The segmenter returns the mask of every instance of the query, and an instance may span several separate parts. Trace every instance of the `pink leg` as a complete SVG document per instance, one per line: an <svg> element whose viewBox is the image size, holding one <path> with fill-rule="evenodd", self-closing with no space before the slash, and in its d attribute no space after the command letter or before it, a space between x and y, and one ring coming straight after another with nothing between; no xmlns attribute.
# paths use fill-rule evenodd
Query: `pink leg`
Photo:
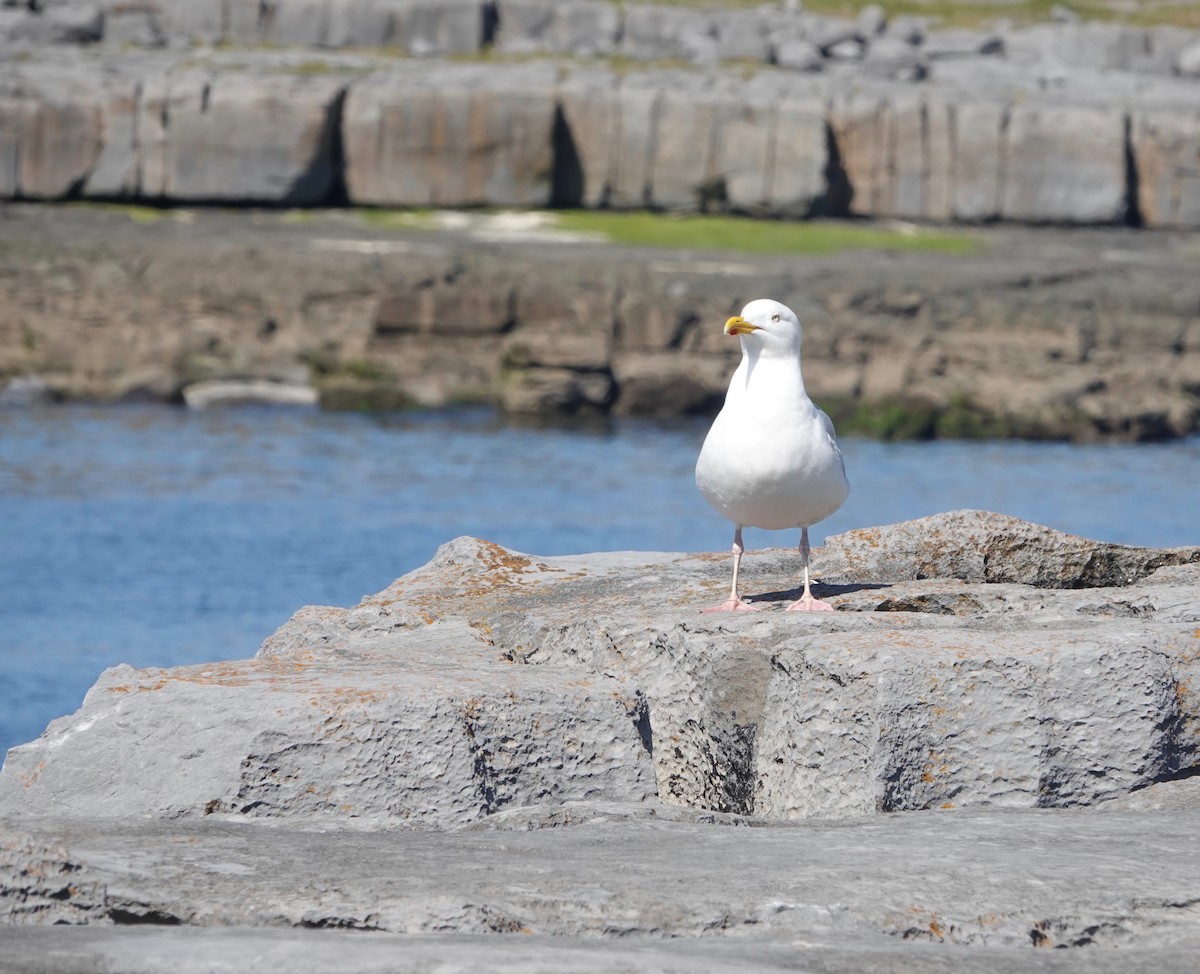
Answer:
<svg viewBox="0 0 1200 974"><path fill-rule="evenodd" d="M706 613L733 611L758 611L757 607L750 604L741 599L738 592L738 579L741 559L744 549L742 538L742 529L739 524L735 529L732 551L733 555L733 574L730 598L721 604L701 610Z"/></svg>
<svg viewBox="0 0 1200 974"><path fill-rule="evenodd" d="M833 611L833 606L817 599L811 594L809 572L809 559L810 551L807 527L803 528L799 549L802 561L803 581L803 594L798 600L787 607L786 611Z"/></svg>

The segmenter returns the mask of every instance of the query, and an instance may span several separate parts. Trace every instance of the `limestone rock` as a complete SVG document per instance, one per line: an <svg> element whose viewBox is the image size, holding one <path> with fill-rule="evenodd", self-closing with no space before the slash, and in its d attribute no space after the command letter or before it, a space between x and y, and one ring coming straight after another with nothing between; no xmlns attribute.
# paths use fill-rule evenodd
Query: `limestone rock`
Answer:
<svg viewBox="0 0 1200 974"><path fill-rule="evenodd" d="M33 68L7 84L0 77L0 195L48 200L76 193L87 180L106 148L110 107L105 86L96 85L96 79L76 70L62 70L50 65ZM113 128L119 132L122 126L114 124Z"/></svg>
<svg viewBox="0 0 1200 974"><path fill-rule="evenodd" d="M352 86L346 99L343 128L346 162L346 185L350 199L357 204L392 206L544 206L551 200L552 136L556 108L545 72L459 70L449 64L418 79L410 71L399 77L381 73Z"/></svg>
<svg viewBox="0 0 1200 974"><path fill-rule="evenodd" d="M723 387L728 381L728 365L705 356L653 353L619 356L614 363L614 376L618 392L614 407L616 414L664 418L682 415L708 415L719 409L724 397Z"/></svg>
<svg viewBox="0 0 1200 974"><path fill-rule="evenodd" d="M637 4L625 6L620 52L634 59L647 60L674 59L703 64L715 63L720 55L720 47L717 37L717 28L708 12L694 9L687 10L664 6Z"/></svg>
<svg viewBox="0 0 1200 974"><path fill-rule="evenodd" d="M627 553L536 559L465 537L442 547L433 561L350 610L305 608L265 643L255 661L142 671L121 667L105 674L76 715L55 721L40 740L12 750L0 776L0 811L25 814L298 817L441 825L469 823L503 808L597 798L636 802L654 796L669 803L771 819L843 816L950 806L1065 807L1096 804L1193 771L1200 759L1195 628L1200 618L1200 547L1159 551L1098 544L994 514L966 511L833 538L813 556L824 597L841 610L818 620L780 611L798 593L793 551L752 552L744 566L743 588L762 611L732 618L700 615L728 586L728 556ZM549 381L571 369L526 369L528 381Z"/></svg>
<svg viewBox="0 0 1200 974"><path fill-rule="evenodd" d="M824 56L819 48L813 42L802 39L790 39L780 42L775 48L774 55L776 64L780 67L803 72L814 72L822 70L824 66Z"/></svg>
<svg viewBox="0 0 1200 974"><path fill-rule="evenodd" d="M1012 107L1007 128L1007 157L1001 211L1004 218L1033 222L1120 222L1126 214L1126 173L1123 113L1111 109L1022 104Z"/></svg>
<svg viewBox="0 0 1200 974"><path fill-rule="evenodd" d="M1176 58L1175 69L1181 75L1188 77L1200 77L1200 41L1196 41L1180 51Z"/></svg>
<svg viewBox="0 0 1200 974"><path fill-rule="evenodd" d="M85 2L68 2L34 7L31 3L29 13L0 22L0 31L5 31L8 40L42 44L92 44L101 40L105 32L105 12L98 4Z"/></svg>
<svg viewBox="0 0 1200 974"><path fill-rule="evenodd" d="M204 71L176 72L147 85L141 96L138 119L138 144L141 148L141 194L152 199L195 200L268 200L308 206L325 200L336 178L333 150L337 121L343 95L343 83L336 78L282 74L250 75L232 71L214 75Z"/></svg>
<svg viewBox="0 0 1200 974"><path fill-rule="evenodd" d="M864 60L864 70L873 75L903 81L920 81L929 75L929 65L926 56L911 44L894 37L882 37L871 43Z"/></svg>
<svg viewBox="0 0 1200 974"><path fill-rule="evenodd" d="M1087 588L1131 585L1164 566L1200 563L1200 547L1150 549L1098 542L1066 534L998 514L976 511L958 511L875 529L854 531L827 539L828 570L849 581L895 582L928 578L954 578L973 583L1014 583L1043 588Z"/></svg>
<svg viewBox="0 0 1200 974"><path fill-rule="evenodd" d="M723 60L746 60L764 63L770 61L771 47L769 38L770 22L761 9L757 11L745 10L729 10L717 11L714 16L714 27L718 43L718 55Z"/></svg>
<svg viewBox="0 0 1200 974"><path fill-rule="evenodd" d="M395 35L406 53L419 57L435 57L478 53L484 43L489 4L478 0L403 0L396 14Z"/></svg>
<svg viewBox="0 0 1200 974"><path fill-rule="evenodd" d="M1200 219L1200 177L1197 173L1197 163L1200 158L1200 113L1193 111L1189 113L1173 109L1140 111L1134 117L1131 136L1131 147L1139 176L1137 185L1139 213L1148 227L1194 227Z"/></svg>
<svg viewBox="0 0 1200 974"><path fill-rule="evenodd" d="M500 51L516 53L551 52L585 57L609 55L615 51L620 31L620 15L618 7L607 0L500 0L498 7L499 26L496 47Z"/></svg>
<svg viewBox="0 0 1200 974"><path fill-rule="evenodd" d="M1073 955L1030 947L1085 946L1088 971L1126 972L1132 957L1170 974L1192 970L1200 933L1194 908L1199 706L1196 630L1200 620L1200 548L1148 552L1063 536L1003 516L973 511L847 534L813 552L824 594L842 611L810 616L781 611L795 594L794 551L750 552L744 580L763 612L714 619L696 610L727 585L728 556L625 552L538 559L465 537L444 545L431 562L351 609L303 608L248 661L142 671L122 666L104 673L77 714L54 722L39 741L11 750L0 776L0 919L6 967L126 970L244 968L423 970L441 964L507 969L760 971L765 970L1014 970Z"/></svg>
<svg viewBox="0 0 1200 974"><path fill-rule="evenodd" d="M962 29L949 29L928 32L921 41L921 52L927 58L934 61L950 58L971 58L983 55L991 55L1003 53L1003 42L993 33Z"/></svg>
<svg viewBox="0 0 1200 974"><path fill-rule="evenodd" d="M186 386L182 391L184 402L189 408L200 409L233 404L238 405L250 403L296 406L312 406L317 404L318 398L317 390L305 384L266 381L258 380L248 381L212 380Z"/></svg>
<svg viewBox="0 0 1200 974"><path fill-rule="evenodd" d="M501 375L498 393L499 405L505 412L516 415L601 415L608 411L616 395L616 386L609 370L576 369L559 366L533 366L508 369Z"/></svg>
<svg viewBox="0 0 1200 974"><path fill-rule="evenodd" d="M155 4L115 4L108 7L105 12L103 39L106 45L120 47L160 48L167 45L168 37L162 22L161 11Z"/></svg>
<svg viewBox="0 0 1200 974"><path fill-rule="evenodd" d="M940 253L853 252L822 258L634 250L586 244L475 241L467 230L404 230L342 212L308 215L211 209L132 212L109 208L16 205L0 220L0 247L15 272L0 282L0 374L40 376L58 398L108 400L129 388L156 389L173 399L184 385L213 378L273 379L299 366L323 381L372 375L419 402L496 401L506 334L546 330L536 341L570 359L571 328L613 335L609 359L597 374L654 383L632 360L652 352L664 374L680 379L680 412L723 395L738 352L719 324L761 293L777 295L802 316L811 394L830 411L906 406L913 425L898 434L1031 436L1078 441L1151 441L1190 435L1200 429L1200 334L1194 322L1200 291L1187 235L1130 235L1125 229L980 228L980 250L948 259ZM897 148L920 145L926 131L929 156L915 151L883 176L879 199L903 217L952 203L954 162L947 132L969 130L969 122L912 90L879 117ZM820 206L818 175L827 149L821 103L787 102L776 105L768 203L801 216ZM131 151L95 166L85 185L135 185ZM753 210L753 179L729 181L730 196ZM605 344L588 338L585 363L593 369ZM958 180L960 206L969 184Z"/></svg>
<svg viewBox="0 0 1200 974"><path fill-rule="evenodd" d="M406 616L362 627L342 610L309 608L276 634L258 660L138 672L124 665L105 672L75 718L53 724L44 743L56 748L71 739L62 760L47 761L37 748L11 751L2 775L21 790L13 796L23 814L153 815L199 817L216 814L314 821L331 817L397 825L459 825L504 806L596 797L638 801L654 793L650 762L637 728L645 709L636 694L612 680L583 681L547 670L541 675L519 672L492 650L483 634L457 623L429 628L429 638L394 659L385 647L389 632L427 624Z"/></svg>
<svg viewBox="0 0 1200 974"><path fill-rule="evenodd" d="M7 963L36 971L44 957L70 958L74 971L152 970L170 957L187 973L228 965L255 971L277 969L282 957L302 972L332 969L420 971L447 965L494 970L667 971L904 970L920 972L1083 969L1115 974L1147 959L1168 974L1189 971L1200 936L1190 901L1196 869L1189 850L1197 816L1185 810L1084 815L1047 811L934 812L868 821L743 828L714 816L705 823L597 805L579 824L474 832L298 830L209 821L5 820L0 874ZM1059 951L1033 951L1032 944L1090 947L1081 965ZM86 926L53 925L55 918Z"/></svg>

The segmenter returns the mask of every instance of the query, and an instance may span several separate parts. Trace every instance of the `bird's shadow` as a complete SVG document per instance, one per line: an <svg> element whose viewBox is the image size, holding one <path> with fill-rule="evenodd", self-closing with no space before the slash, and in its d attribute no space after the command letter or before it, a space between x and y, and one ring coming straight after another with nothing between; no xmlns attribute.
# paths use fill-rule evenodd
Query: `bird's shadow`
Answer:
<svg viewBox="0 0 1200 974"><path fill-rule="evenodd" d="M892 588L892 583L867 583L839 584L815 582L810 585L815 596L822 597L831 597L850 594L862 591L872 591ZM755 603L793 602L799 599L803 592L803 586L783 590L761 593L747 599L748 602Z"/></svg>

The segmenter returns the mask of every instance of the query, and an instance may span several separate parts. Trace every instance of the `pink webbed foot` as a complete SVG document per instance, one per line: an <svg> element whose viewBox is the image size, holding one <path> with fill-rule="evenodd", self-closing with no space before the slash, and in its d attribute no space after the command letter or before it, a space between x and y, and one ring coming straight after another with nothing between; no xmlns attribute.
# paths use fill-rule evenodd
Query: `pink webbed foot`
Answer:
<svg viewBox="0 0 1200 974"><path fill-rule="evenodd" d="M834 607L828 603L817 599L807 592L800 599L786 607L786 611L834 611Z"/></svg>
<svg viewBox="0 0 1200 974"><path fill-rule="evenodd" d="M730 598L721 604L700 610L704 613L731 612L754 611L760 611L760 608L749 603L741 599Z"/></svg>

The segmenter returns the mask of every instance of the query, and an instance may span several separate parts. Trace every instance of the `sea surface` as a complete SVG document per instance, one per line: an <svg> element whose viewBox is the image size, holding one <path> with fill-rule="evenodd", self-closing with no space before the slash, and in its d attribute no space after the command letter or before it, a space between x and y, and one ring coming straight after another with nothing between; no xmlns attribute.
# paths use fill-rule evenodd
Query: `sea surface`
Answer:
<svg viewBox="0 0 1200 974"><path fill-rule="evenodd" d="M732 528L696 492L691 475L706 423L657 425L627 420L569 429L512 425L486 410L372 416L262 407L197 412L151 405L0 410L0 751L38 736L51 719L74 711L102 669L121 663L154 667L249 656L296 609L307 604L350 605L431 559L440 544L467 533L528 553L547 555L621 549L691 551L728 549ZM1171 444L1082 446L1012 442L883 443L850 439L842 441L853 492L843 509L811 532L814 545L833 533L962 508L995 510L1100 540L1159 546L1200 543L1200 438ZM794 532L748 531L748 548L795 545Z"/></svg>

